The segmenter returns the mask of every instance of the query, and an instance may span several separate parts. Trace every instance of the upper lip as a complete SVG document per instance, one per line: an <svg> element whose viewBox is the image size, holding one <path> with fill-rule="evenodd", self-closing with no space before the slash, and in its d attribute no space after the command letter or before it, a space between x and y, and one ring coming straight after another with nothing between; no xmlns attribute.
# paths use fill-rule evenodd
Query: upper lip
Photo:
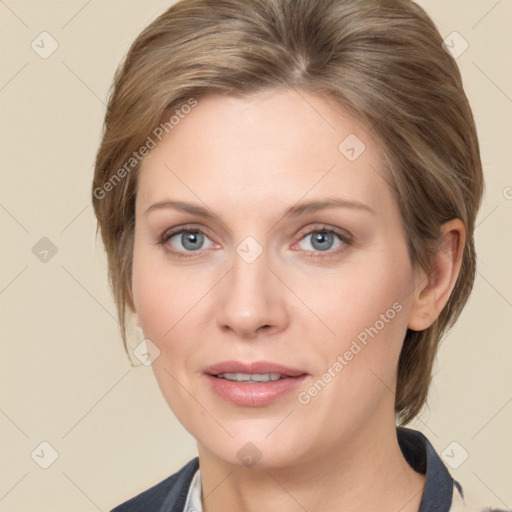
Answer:
<svg viewBox="0 0 512 512"><path fill-rule="evenodd" d="M298 369L267 361L257 361L245 363L238 361L225 361L206 367L203 372L210 375L218 375L224 373L234 373L257 374L276 373L290 377L296 377L307 373Z"/></svg>

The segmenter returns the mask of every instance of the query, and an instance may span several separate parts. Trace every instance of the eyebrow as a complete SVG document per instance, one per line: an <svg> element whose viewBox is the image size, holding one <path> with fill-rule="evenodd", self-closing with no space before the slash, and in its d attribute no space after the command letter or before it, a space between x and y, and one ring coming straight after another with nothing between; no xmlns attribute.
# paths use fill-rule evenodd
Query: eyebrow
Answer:
<svg viewBox="0 0 512 512"><path fill-rule="evenodd" d="M338 198L326 198L328 199L297 203L286 210L280 218L294 218L302 215L311 214L324 209L341 208L354 209L376 215L375 211L367 205L358 201L349 200ZM151 211L165 209L174 209L207 219L220 218L207 208L181 201L169 200L164 200L153 204L143 213L146 214Z"/></svg>
<svg viewBox="0 0 512 512"><path fill-rule="evenodd" d="M174 209L182 211L198 216L206 218L211 218L218 217L206 208L201 207L193 204L180 201L165 200L152 204L145 212L145 214L149 213L150 211L164 209Z"/></svg>
<svg viewBox="0 0 512 512"><path fill-rule="evenodd" d="M302 215L314 213L319 210L337 208L348 208L367 212L373 215L376 215L375 211L367 205L358 201L348 200L337 198L330 198L320 201L312 201L300 203L294 205L285 211L283 217L296 217Z"/></svg>

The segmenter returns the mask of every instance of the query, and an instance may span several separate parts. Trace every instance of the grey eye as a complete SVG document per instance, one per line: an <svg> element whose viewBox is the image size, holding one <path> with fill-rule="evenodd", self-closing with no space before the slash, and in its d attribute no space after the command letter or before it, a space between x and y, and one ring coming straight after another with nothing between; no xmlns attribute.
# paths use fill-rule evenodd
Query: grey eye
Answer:
<svg viewBox="0 0 512 512"><path fill-rule="evenodd" d="M305 243L301 248L307 251L326 251L330 249L339 247L341 243L340 237L334 233L330 232L322 231L314 231L309 233L302 239L300 243Z"/></svg>
<svg viewBox="0 0 512 512"><path fill-rule="evenodd" d="M204 244L206 240L210 240L203 233L196 231L183 231L180 233L178 233L170 238L169 242L180 250L191 251L196 251L202 249Z"/></svg>
<svg viewBox="0 0 512 512"><path fill-rule="evenodd" d="M331 248L334 242L334 236L330 233L322 233L318 232L311 235L311 244L314 249L322 251L327 250Z"/></svg>

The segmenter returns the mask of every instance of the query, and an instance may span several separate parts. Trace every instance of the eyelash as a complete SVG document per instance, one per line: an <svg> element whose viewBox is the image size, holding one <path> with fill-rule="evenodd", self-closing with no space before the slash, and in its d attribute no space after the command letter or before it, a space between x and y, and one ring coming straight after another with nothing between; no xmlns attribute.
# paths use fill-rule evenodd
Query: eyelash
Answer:
<svg viewBox="0 0 512 512"><path fill-rule="evenodd" d="M312 228L309 227L297 235L298 241L293 244L294 246L301 242L304 238L315 233L330 234L334 235L338 237L342 245L334 250L321 251L309 250L304 252L305 257L312 258L322 258L324 259L338 256L354 243L352 235L347 232L324 225L319 225Z"/></svg>
<svg viewBox="0 0 512 512"><path fill-rule="evenodd" d="M185 258L195 257L201 251L176 251L171 249L166 245L169 240L173 237L180 234L189 232L198 233L202 234L210 238L207 233L203 230L198 228L187 226L174 230L164 232L161 236L158 242L159 245L163 246L166 251L171 254L178 257Z"/></svg>
<svg viewBox="0 0 512 512"><path fill-rule="evenodd" d="M336 256L345 251L353 242L352 234L324 225L319 225L299 233L297 242L292 243L294 246L301 242L306 236L316 233L331 234L336 236L340 239L342 246L333 251L315 251L313 250L303 251L305 256L311 258L327 258ZM169 240L173 237L180 234L189 232L202 234L209 238L208 234L203 230L199 228L189 226L185 226L178 229L164 232L158 240L158 244L164 247L167 252L177 257L186 258L195 257L203 250L195 251L175 251L166 246Z"/></svg>

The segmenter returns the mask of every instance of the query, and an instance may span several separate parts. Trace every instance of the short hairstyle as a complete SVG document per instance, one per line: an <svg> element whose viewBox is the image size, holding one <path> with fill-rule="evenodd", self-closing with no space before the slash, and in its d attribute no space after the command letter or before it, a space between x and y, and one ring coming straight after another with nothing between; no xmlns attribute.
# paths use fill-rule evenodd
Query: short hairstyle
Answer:
<svg viewBox="0 0 512 512"><path fill-rule="evenodd" d="M399 205L412 264L429 272L442 234L439 226L454 218L462 219L467 233L461 270L451 295L437 320L424 331L407 331L400 356L394 409L402 425L419 413L426 400L436 351L442 335L457 319L473 288L476 266L473 232L484 186L477 135L472 113L463 88L460 72L452 56L442 47L443 40L431 19L420 6L409 0L182 0L169 8L138 35L117 70L109 96L101 143L96 156L92 199L108 260L109 279L118 310L122 336L126 352L126 318L133 306L131 299L131 276L138 170L144 153L163 122L166 132L174 126L166 120L206 94L219 93L242 97L268 89L286 87L318 94L334 102L366 126L382 147L391 187Z"/></svg>

